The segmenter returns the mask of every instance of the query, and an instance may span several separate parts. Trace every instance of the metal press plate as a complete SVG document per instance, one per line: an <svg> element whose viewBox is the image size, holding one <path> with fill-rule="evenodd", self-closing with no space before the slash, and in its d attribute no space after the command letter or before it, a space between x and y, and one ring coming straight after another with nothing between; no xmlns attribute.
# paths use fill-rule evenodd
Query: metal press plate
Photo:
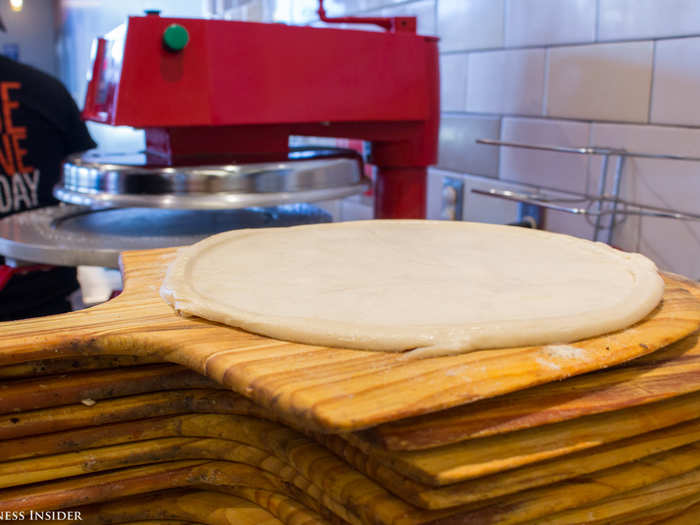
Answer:
<svg viewBox="0 0 700 525"><path fill-rule="evenodd" d="M54 195L61 201L84 206L139 207L175 209L230 209L335 199L363 192L368 186L368 181L362 174L360 157L355 151L333 148L298 148L291 151L283 157L262 162L242 162L247 158L229 159L223 164L176 166L160 163L144 153L130 154L108 154L92 152L72 157L65 163L62 180L54 189ZM193 163L204 159L190 159Z"/></svg>
<svg viewBox="0 0 700 525"><path fill-rule="evenodd" d="M180 210L129 208L119 208L96 210L74 205L63 205L48 207L12 215L0 221L0 253L7 258L38 263L72 266L85 265L118 268L119 253L123 251L189 245L213 234L234 229L272 227L331 222L331 216L320 208L307 204L293 204L274 207L231 210Z"/></svg>

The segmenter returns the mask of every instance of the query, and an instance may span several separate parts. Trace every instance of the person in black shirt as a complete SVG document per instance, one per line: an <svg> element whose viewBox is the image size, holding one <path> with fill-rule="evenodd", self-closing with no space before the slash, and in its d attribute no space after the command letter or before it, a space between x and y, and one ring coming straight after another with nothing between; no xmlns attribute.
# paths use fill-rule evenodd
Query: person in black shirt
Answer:
<svg viewBox="0 0 700 525"><path fill-rule="evenodd" d="M63 160L69 155L96 147L70 94L58 80L34 68L0 56L0 217L56 203L51 190L59 179ZM71 309L67 295L78 288L75 268L35 266L19 271L0 266L0 301L0 321L60 313Z"/></svg>

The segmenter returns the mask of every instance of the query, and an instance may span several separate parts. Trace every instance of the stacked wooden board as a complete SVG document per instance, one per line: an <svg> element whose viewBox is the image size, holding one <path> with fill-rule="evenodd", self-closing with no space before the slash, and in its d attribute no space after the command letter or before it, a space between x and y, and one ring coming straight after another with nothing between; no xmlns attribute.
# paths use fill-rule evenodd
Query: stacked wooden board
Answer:
<svg viewBox="0 0 700 525"><path fill-rule="evenodd" d="M422 360L403 355L312 347L269 339L197 319L180 319L156 294L172 250L155 250L124 255L126 292L98 308L72 314L0 325L0 512L65 512L40 516L59 519L79 512L82 523L373 523L377 524L466 523L697 523L700 518L700 349L696 331L700 325L700 293L693 283L669 276L663 303L643 321L623 331L569 345L494 350Z"/></svg>

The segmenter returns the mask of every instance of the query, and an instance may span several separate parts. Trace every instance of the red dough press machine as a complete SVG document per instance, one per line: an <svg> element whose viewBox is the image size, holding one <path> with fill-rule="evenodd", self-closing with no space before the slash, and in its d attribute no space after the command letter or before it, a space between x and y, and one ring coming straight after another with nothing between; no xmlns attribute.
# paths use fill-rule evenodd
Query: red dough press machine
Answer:
<svg viewBox="0 0 700 525"><path fill-rule="evenodd" d="M214 233L237 228L279 226L331 221L329 213L309 203L331 200L366 191L369 185L363 173L363 157L352 149L315 147L289 148L289 136L329 137L369 142L368 162L376 166L375 218L425 218L426 201L426 170L436 162L439 120L439 80L437 38L416 35L416 17L328 19L320 1L318 14L323 22L375 24L384 32L217 20L166 18L154 12L128 18L127 22L97 40L83 112L84 119L112 126L127 126L145 130L146 151L115 153L91 151L68 159L54 194L63 205L16 214L0 221L0 253L10 261L72 265L117 266L120 251L189 244Z"/></svg>
<svg viewBox="0 0 700 525"><path fill-rule="evenodd" d="M156 13L131 17L123 28L99 40L83 113L85 119L116 126L126 126L145 129L148 162L157 166L198 165L226 162L247 163L284 160L310 160L315 154L309 151L296 158L289 147L289 135L362 139L372 144L368 161L377 167L375 218L425 218L427 166L436 163L439 120L439 80L437 38L416 35L416 17L372 18L327 18L321 0L319 12L322 21L374 24L386 29L381 32L216 20L163 18Z"/></svg>

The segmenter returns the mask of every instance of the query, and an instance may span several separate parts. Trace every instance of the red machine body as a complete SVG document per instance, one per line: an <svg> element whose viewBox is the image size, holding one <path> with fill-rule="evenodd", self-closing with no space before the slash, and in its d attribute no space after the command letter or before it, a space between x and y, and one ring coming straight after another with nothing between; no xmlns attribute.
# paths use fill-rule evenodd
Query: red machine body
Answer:
<svg viewBox="0 0 700 525"><path fill-rule="evenodd" d="M370 162L378 167L375 191L375 217L380 218L418 218L425 217L426 167L436 162L439 119L439 81L437 40L404 30L392 32L377 32L214 20L165 18L155 15L129 18L126 26L99 40L83 113L84 118L98 122L146 129L147 150L174 163L204 155L287 152L289 135L302 135L353 138L371 141ZM163 44L163 33L174 23L184 27L190 38L181 51L169 51Z"/></svg>

